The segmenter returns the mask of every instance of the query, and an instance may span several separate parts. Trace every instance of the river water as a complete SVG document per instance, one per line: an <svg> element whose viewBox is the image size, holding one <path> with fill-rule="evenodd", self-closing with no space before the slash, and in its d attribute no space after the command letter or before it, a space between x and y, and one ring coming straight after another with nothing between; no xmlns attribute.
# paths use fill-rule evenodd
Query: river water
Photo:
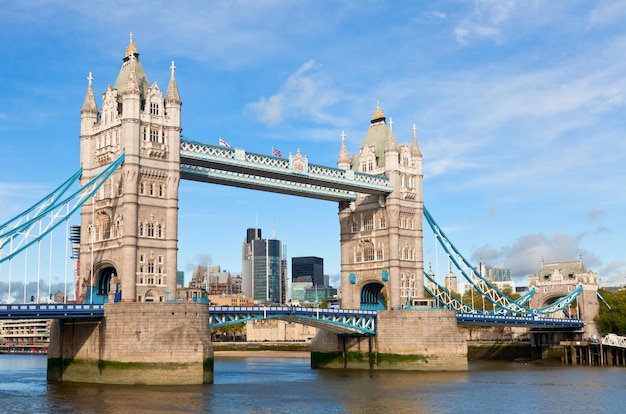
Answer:
<svg viewBox="0 0 626 414"><path fill-rule="evenodd" d="M308 358L218 358L215 362L215 383L211 385L185 386L119 386L84 384L48 383L46 379L46 356L16 355L0 355L0 413L306 413L622 413L626 411L626 369L533 364L484 362L471 364L468 372L453 373L447 372L434 373L393 371L311 370Z"/></svg>

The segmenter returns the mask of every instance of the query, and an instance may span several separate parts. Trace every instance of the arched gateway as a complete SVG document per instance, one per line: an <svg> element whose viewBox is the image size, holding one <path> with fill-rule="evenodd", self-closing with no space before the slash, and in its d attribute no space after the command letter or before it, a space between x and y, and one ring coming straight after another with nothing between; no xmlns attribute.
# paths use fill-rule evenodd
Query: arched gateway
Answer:
<svg viewBox="0 0 626 414"><path fill-rule="evenodd" d="M536 292L531 299L530 307L534 309L540 308L551 304L568 295L578 287L582 285L582 292L573 304L555 316L560 317L575 317L585 321L585 336L599 335L599 331L596 325L595 319L598 313L599 306L597 294L599 285L597 273L587 269L581 258L579 260L550 262L542 262L539 271L529 277L529 288L535 288ZM558 332L545 334L558 338ZM546 343L555 343L557 340L551 340Z"/></svg>

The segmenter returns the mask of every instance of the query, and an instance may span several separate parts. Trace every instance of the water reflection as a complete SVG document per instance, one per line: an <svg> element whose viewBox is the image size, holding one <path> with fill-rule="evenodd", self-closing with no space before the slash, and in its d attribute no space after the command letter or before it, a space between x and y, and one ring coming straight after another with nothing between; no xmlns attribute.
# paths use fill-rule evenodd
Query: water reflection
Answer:
<svg viewBox="0 0 626 414"><path fill-rule="evenodd" d="M592 411L597 412L619 412L626 401L625 369L619 368L575 367L504 363L471 363L469 372L436 372L329 370L311 370L309 359L273 358L231 358L215 361L215 384L192 386L122 386L62 383L47 383L45 378L46 358L39 356L0 355L0 412L73 413L204 413L389 413L393 414L410 413L536 412L543 413Z"/></svg>

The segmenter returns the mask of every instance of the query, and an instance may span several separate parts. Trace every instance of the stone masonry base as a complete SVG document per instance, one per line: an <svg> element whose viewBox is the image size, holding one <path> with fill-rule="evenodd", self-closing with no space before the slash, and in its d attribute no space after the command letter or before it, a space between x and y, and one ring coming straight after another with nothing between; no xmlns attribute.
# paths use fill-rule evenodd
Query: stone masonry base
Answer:
<svg viewBox="0 0 626 414"><path fill-rule="evenodd" d="M311 345L311 368L338 368L386 370L453 371L468 371L467 350L467 341L458 331L455 312L448 310L391 310L378 312L377 323L377 335L373 337L357 337L343 336L320 330Z"/></svg>
<svg viewBox="0 0 626 414"><path fill-rule="evenodd" d="M47 378L52 381L115 384L179 385L213 383L213 350L208 330L208 305L192 303L117 303L105 305L105 317L101 320L55 320L51 326Z"/></svg>

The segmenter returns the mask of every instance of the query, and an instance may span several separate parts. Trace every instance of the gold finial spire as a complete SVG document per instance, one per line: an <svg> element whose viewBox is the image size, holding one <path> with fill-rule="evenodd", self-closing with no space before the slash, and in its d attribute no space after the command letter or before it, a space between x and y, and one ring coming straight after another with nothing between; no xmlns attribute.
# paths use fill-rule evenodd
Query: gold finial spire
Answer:
<svg viewBox="0 0 626 414"><path fill-rule="evenodd" d="M372 121L380 119L385 117L384 112L384 111L380 109L379 102L380 101L377 101L376 106L376 110L373 112L372 117Z"/></svg>
<svg viewBox="0 0 626 414"><path fill-rule="evenodd" d="M131 56L131 55L135 55L137 52L137 48L135 43L133 43L133 34L134 33L130 32L130 40L129 45L126 49L125 57L127 58Z"/></svg>

